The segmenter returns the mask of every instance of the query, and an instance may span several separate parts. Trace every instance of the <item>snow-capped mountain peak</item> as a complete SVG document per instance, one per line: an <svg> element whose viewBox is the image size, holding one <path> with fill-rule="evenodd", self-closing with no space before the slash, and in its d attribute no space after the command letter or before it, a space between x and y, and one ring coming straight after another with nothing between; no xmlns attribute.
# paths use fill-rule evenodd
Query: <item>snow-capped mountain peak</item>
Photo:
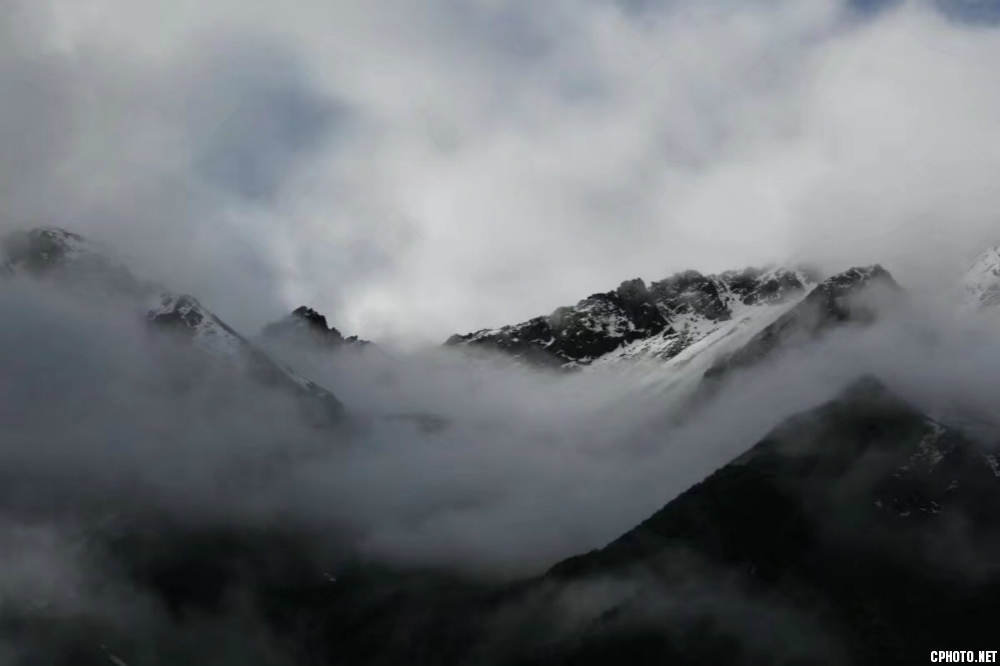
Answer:
<svg viewBox="0 0 1000 666"><path fill-rule="evenodd" d="M888 272L880 264L864 267L854 267L830 277L818 285L797 303L756 334L742 347L734 353L716 361L706 373L707 377L717 378L736 368L750 366L792 344L795 340L802 341L816 339L833 327L847 322L867 323L876 319L876 311L868 304L854 300L871 288L877 286L885 287L898 295L902 290Z"/></svg>
<svg viewBox="0 0 1000 666"><path fill-rule="evenodd" d="M758 321L764 326L807 293L818 282L815 273L807 269L769 267L751 268L708 276L691 269L648 285L640 279L626 280L616 290L592 295L573 306L559 308L549 316L538 317L519 324L454 336L448 340L447 345L492 349L521 359L569 368L605 365L638 358L669 360L716 333Z"/></svg>
<svg viewBox="0 0 1000 666"><path fill-rule="evenodd" d="M345 337L336 327L329 326L326 317L308 306L300 306L291 313L280 320L270 323L262 329L261 336L265 342L284 340L295 343L303 343L317 344L323 347L343 348L348 347L364 348L371 345L370 341L360 339L356 336Z"/></svg>
<svg viewBox="0 0 1000 666"><path fill-rule="evenodd" d="M10 233L0 240L0 250L7 273L37 278L55 278L74 287L94 287L133 297L145 296L156 290L156 285L138 279L123 261L116 258L113 252L78 234L58 227L45 226Z"/></svg>
<svg viewBox="0 0 1000 666"><path fill-rule="evenodd" d="M194 297L164 292L155 297L146 313L149 320L157 324L190 334L195 345L201 349L226 362L239 362L248 343L231 328L200 304Z"/></svg>
<svg viewBox="0 0 1000 666"><path fill-rule="evenodd" d="M78 234L55 227L42 227L13 233L0 240L0 257L8 275L33 279L51 279L71 289L84 286L99 293L121 296L127 307L132 307L158 330L174 332L189 340L194 347L226 365L234 367L266 385L283 389L299 399L320 422L329 422L341 413L342 405L333 394L275 361L247 340L192 296L176 294L159 285L136 278L127 266L108 251Z"/></svg>

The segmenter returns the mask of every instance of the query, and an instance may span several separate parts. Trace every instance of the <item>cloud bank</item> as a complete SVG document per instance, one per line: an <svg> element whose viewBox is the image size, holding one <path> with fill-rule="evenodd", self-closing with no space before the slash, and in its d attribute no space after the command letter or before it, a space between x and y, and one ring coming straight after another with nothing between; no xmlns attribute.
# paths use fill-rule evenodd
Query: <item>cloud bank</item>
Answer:
<svg viewBox="0 0 1000 666"><path fill-rule="evenodd" d="M44 220L99 238L132 256L158 278L198 295L238 327L254 328L305 302L327 314L339 328L373 339L440 342L452 333L523 320L638 275L652 280L689 267L711 271L770 261L810 260L836 267L880 260L903 281L933 284L994 238L995 191L989 169L998 155L1000 89L994 75L1000 40L990 3L957 2L628 2L455 2L451 0L398 0L377 6L297 0L291 3L91 2L4 0L0 57L0 147L5 229Z"/></svg>

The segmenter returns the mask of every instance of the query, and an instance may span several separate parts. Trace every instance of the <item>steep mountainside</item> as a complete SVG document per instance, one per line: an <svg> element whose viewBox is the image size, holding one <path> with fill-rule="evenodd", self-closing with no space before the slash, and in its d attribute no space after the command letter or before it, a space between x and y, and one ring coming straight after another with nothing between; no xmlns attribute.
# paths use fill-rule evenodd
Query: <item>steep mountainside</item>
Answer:
<svg viewBox="0 0 1000 666"><path fill-rule="evenodd" d="M973 561L994 561L1000 529L1000 476L994 451L974 443L891 396L877 381L865 378L833 402L789 420L745 454L678 497L645 522L605 548L564 562L551 569L550 579L569 581L616 574L677 581L698 573L733 576L734 592L768 605L788 602L798 615L812 618L844 655L816 653L801 663L907 663L939 645L966 645L968 649L985 649L989 621L1000 609L1000 571L991 566L968 576ZM623 619L641 611L642 596L623 601L591 625L577 643L569 643L555 663L601 663L602 654L634 655L644 664L652 653L667 658L693 646L652 627L634 632ZM723 635L720 643L699 642L681 661L724 659L730 663L736 646ZM698 566L677 566L693 560Z"/></svg>
<svg viewBox="0 0 1000 666"><path fill-rule="evenodd" d="M746 344L733 353L716 361L705 376L717 379L732 370L753 365L780 350L817 339L834 327L848 323L864 324L873 321L877 314L872 304L864 300L870 289L882 287L897 298L902 295L901 289L888 272L880 266L854 268L829 278L816 287L800 302L758 333Z"/></svg>
<svg viewBox="0 0 1000 666"><path fill-rule="evenodd" d="M816 276L812 271L777 268L765 270L749 269L705 276L695 271L686 271L647 286L641 279L626 281L614 291L592 295L573 306L559 308L549 316L537 317L524 323L453 336L445 344L495 350L529 361L549 366L573 368L591 365L603 365L636 358L669 360L688 348L736 325L775 317L786 307L805 295L816 282Z"/></svg>
<svg viewBox="0 0 1000 666"><path fill-rule="evenodd" d="M56 228L42 227L12 234L2 240L3 262L11 277L21 275L35 279L51 279L71 289L95 289L100 293L120 296L135 307L137 314L145 317L157 330L173 332L217 363L233 367L265 385L276 388L298 398L312 420L320 424L337 422L343 414L342 405L333 394L275 361L225 323L191 296L175 294L156 284L139 279L110 253L77 234Z"/></svg>

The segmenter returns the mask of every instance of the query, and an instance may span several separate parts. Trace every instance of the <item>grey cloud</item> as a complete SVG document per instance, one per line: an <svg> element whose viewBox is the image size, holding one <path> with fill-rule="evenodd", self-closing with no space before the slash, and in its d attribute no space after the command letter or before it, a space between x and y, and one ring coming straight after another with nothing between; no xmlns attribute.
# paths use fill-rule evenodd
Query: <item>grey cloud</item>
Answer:
<svg viewBox="0 0 1000 666"><path fill-rule="evenodd" d="M949 22L931 2L908 2L869 12L864 21L845 2L647 2L459 3L441 0L398 0L382 10L300 1L290 10L224 1L188 14L166 8L156 21L120 0L101 0L92 14L117 17L113 26L58 0L35 34L66 33L73 50L40 60L24 40L6 60L12 68L42 67L36 86L56 102L38 113L30 93L18 117L43 119L50 146L32 157L10 187L12 216L72 219L138 255L141 261L250 328L304 302L324 311L340 328L366 336L439 342L450 334L529 318L635 275L654 280L686 267L714 271L767 261L805 260L837 264L881 262L919 279L910 256L934 255L942 271L960 262L987 233L995 203L983 178L992 155L995 96L990 64L998 33ZM43 141L22 122L6 134L16 155Z"/></svg>
<svg viewBox="0 0 1000 666"><path fill-rule="evenodd" d="M856 22L839 2L684 3L520 3L458 8L450 2L251 4L221 1L179 19L172 2L140 15L129 0L99 0L106 18L92 22L76 2L7 2L0 26L0 188L3 231L41 219L96 237L130 257L137 271L194 294L245 333L307 301L345 332L443 339L448 333L524 319L639 274L654 279L681 268L723 269L768 259L818 258L833 267L882 260L923 298L995 229L996 34L946 22L925 3L905 3ZM293 405L208 370L183 350L153 345L132 315L24 285L0 288L0 422L3 426L0 542L10 568L46 563L36 588L91 592L81 574L118 575L93 569L62 524L45 524L55 511L102 517L123 507L216 527L293 525L309 534L322 557L331 542L387 563L449 567L503 576L539 571L557 559L605 544L754 442L784 417L828 399L860 372L875 372L924 409L972 420L994 411L1000 373L988 322L957 324L949 311L911 311L866 332L848 331L736 379L698 419L676 426L662 395L616 395L629 378L598 373L571 383L521 370L468 363L434 351L397 359L288 353L288 358L366 417L422 410L447 417L452 426L435 435L404 422L372 420L346 447L297 426ZM161 610L131 598L100 613L139 608L142 622L159 624ZM274 455L301 445L326 452L273 466ZM242 615L226 636L257 635ZM193 628L184 643L217 645ZM50 46L67 22L69 45Z"/></svg>
<svg viewBox="0 0 1000 666"><path fill-rule="evenodd" d="M244 39L188 57L187 67L193 80L185 104L189 111L197 170L222 189L262 206L271 203L294 174L298 160L335 148L337 136L350 132L348 108L313 89L301 65L295 58L264 39L258 43Z"/></svg>
<svg viewBox="0 0 1000 666"><path fill-rule="evenodd" d="M316 88L292 51L272 40L230 32L196 41L184 56L159 62L123 57L101 47L88 46L71 53L45 46L55 17L13 1L0 29L18 36L5 42L0 57L0 89L8 101L0 115L4 205L3 230L43 223L67 227L100 241L141 265L145 273L183 291L195 292L240 324L256 326L284 312L290 305L282 280L295 258L276 254L294 221L284 209L295 196L296 178L320 155L336 149L338 136L346 136L349 116L346 105Z"/></svg>
<svg viewBox="0 0 1000 666"><path fill-rule="evenodd" d="M84 530L102 533L134 518L139 524L274 536L272 530L291 529L304 535L310 567L336 560L345 550L392 566L435 567L501 578L539 572L561 558L604 545L761 438L785 417L825 401L864 372L879 375L896 391L932 413L954 416L952 399L978 414L993 414L1000 376L992 321L965 320L922 300L891 312L875 327L840 330L817 345L793 350L769 364L741 374L703 410L679 425L667 417L677 398L668 393L625 394L613 389L629 381L609 371L563 377L436 352L395 359L365 353L334 355L279 349L309 376L335 390L362 420L349 440L301 427L292 404L206 367L205 359L152 336L122 304L65 295L48 285L0 282L0 309L7 314L0 335L0 414L6 440L0 455L0 538L13 565L51 562L36 579L59 613L92 596L92 586L110 591L87 611L114 627L127 627L153 651L208 644L229 657L271 647L215 641L255 630L253 611L234 606L223 619L174 625L165 612L74 540ZM450 423L444 431L425 432L404 421L385 421L373 417L416 410L443 415ZM649 599L651 613L675 603L668 596ZM738 629L746 617L742 611L730 619ZM715 599L708 597L706 614L713 614ZM215 652L198 657L212 664ZM764 644L765 651L789 646Z"/></svg>
<svg viewBox="0 0 1000 666"><path fill-rule="evenodd" d="M527 81L509 108L528 113L476 132L482 108L456 92L467 82L473 99L478 89L466 71L434 70L427 80L433 109L468 126L472 141L444 160L413 144L407 81L391 78L400 98L378 85L377 67L357 79L316 80L313 92L299 65L258 42L147 62L99 50L43 61L54 82L69 82L78 66L106 102L96 103L67 83L70 116L87 130L68 134L69 179L45 180L58 158L43 160L41 182L65 185L55 197L22 200L119 244L174 287L193 292L240 329L302 294L342 306L332 323L354 334L352 310L394 332L399 325L448 328L482 317L502 324L507 313L534 314L619 281L621 267L608 248L629 262L628 274L714 253L720 269L769 245L821 246L830 262L887 248L829 247L826 231L857 231L868 219L841 216L854 205L855 174L820 159L843 136L856 141L891 124L892 118L859 119L843 100L856 90L843 73L863 61L876 87L905 78L892 58L869 65L880 35L899 39L898 53L922 52L937 69L927 75L940 84L954 72L918 45L951 33L920 12L885 17L859 32L825 33L836 8L805 9L774 3L729 16L735 23L716 26L694 11L680 13L685 23L646 36L650 48L666 37L667 58L639 88L631 88L627 67L617 72L620 94L584 110L557 105L535 81ZM570 388L511 370L488 379L429 354L392 367L309 358L300 360L304 371L363 412L426 410L459 420L447 434L434 438L397 424L377 424L365 452L290 472L303 478L284 493L263 494L261 511L290 508L350 527L360 547L382 556L505 569L529 569L608 540L759 437L782 416L820 401L852 376L827 369L825 356L794 366L817 374L812 381L790 382L776 369L762 375L760 396L723 395L714 409L739 415L714 427L700 422L670 433L647 423L664 408L654 400L622 405L610 397L601 375ZM149 396L127 368L147 368L139 342L128 347L131 364L117 365L102 340L133 340L125 323L116 331L93 332L85 314L37 314L33 325L7 329L11 349L34 339L49 354L9 364L7 376L24 377L24 396L53 388L38 378L64 372L65 395L50 408L65 411L68 431L27 409L7 414L37 439L83 440L134 476L186 506L210 495L221 508L233 505L232 496L214 496L213 475L233 455L254 455L306 434L273 430L284 409L263 399L258 411L274 419L228 422L185 402L197 417L192 424L173 422L173 403ZM257 199L243 197L244 181L223 169L170 177L172 167L193 164L231 108L245 97L252 110L218 146L221 163L277 160L255 193L301 194L303 215L287 228ZM740 56L773 53L770 19L780 16L791 56L804 57L767 81L724 94L697 75L741 79ZM649 130L677 140L704 121L712 126L693 148L711 146L700 169L668 171L685 187L663 180L660 147L647 156ZM719 218L745 195L754 202L762 191L778 197L777 211L806 192L801 227L761 229L761 210L740 210L739 224ZM288 120L283 107L272 117L274 95L286 87L306 126L249 147L255 125ZM689 102L629 106L655 92L657 76L703 95L708 118ZM593 48L617 48L634 27L581 14L571 28L610 40ZM866 164L877 206L888 209L902 197L924 209L920 189L882 191L878 161ZM105 391L81 392L96 366L124 368ZM444 48L392 62L405 73L426 72ZM738 47L712 61L697 39L728 37ZM647 178L637 190L618 169L636 158L646 161ZM179 447L159 470L134 455L116 456L138 441L151 462L171 446ZM819 80L818 109L799 99L799 76ZM130 411L80 414L81 405L114 404L120 391ZM539 64L590 63L571 48L564 61L547 51L538 53ZM331 157L313 153L311 139L319 128L337 149ZM56 333L70 327L96 347L84 353ZM991 32L970 45L970 63L991 52ZM789 134L770 115L812 118ZM72 457L114 490L116 475ZM33 52L22 44L5 62L33 61ZM645 226L655 209L681 223ZM635 477L634 466L648 451L663 451ZM129 412L149 417L163 432L128 421ZM628 224L610 224L617 209L636 213ZM497 525L517 534L497 549ZM663 128L673 108L684 110L684 121ZM946 104L943 119L961 118L965 111ZM674 460L681 448L699 451L698 459ZM774 181L790 182L791 199L774 189ZM744 135L737 130L747 118L760 120ZM396 490L373 499L371 487ZM94 159L75 142L93 143ZM315 165L302 182L292 173ZM591 216L593 201L611 201ZM968 227L955 240L969 246ZM540 220L536 203L554 216ZM801 35L823 36L802 46ZM777 145L777 158L760 156ZM889 110L906 107L890 97Z"/></svg>

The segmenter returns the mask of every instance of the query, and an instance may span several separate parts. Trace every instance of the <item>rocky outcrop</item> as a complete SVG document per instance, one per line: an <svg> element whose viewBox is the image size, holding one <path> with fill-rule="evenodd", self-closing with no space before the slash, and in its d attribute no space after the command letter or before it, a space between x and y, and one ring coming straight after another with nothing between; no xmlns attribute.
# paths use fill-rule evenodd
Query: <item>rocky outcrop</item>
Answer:
<svg viewBox="0 0 1000 666"><path fill-rule="evenodd" d="M815 273L802 269L750 269L705 276L697 271L686 271L647 286L640 278L624 282L614 291L592 295L573 306L560 308L547 317L537 317L524 323L452 337L444 344L494 350L537 364L560 367L586 366L638 341L650 340L647 350L638 350L638 355L648 353L662 360L671 358L713 331L720 324L745 315L748 308L776 306L801 296L815 284Z"/></svg>
<svg viewBox="0 0 1000 666"><path fill-rule="evenodd" d="M363 348L371 344L369 341L359 339L358 336L345 337L337 328L329 326L326 317L309 307L302 306L294 310L291 314L280 320L267 325L262 331L262 336L267 342L272 342L284 340L296 343L316 344L324 347L339 348L346 347Z"/></svg>
<svg viewBox="0 0 1000 666"><path fill-rule="evenodd" d="M578 302L575 306L559 308L548 317L537 317L521 324L452 337L447 341L446 345L467 345L504 352L513 356L544 365L561 366L568 364L585 364L625 344L661 333L670 326L649 290L640 278L623 282L615 291L595 294Z"/></svg>
<svg viewBox="0 0 1000 666"><path fill-rule="evenodd" d="M713 321L731 319L731 313L726 301L726 295L719 280L714 276L705 276L696 271L689 270L652 284L652 291L658 303L665 311L675 315L682 314L696 314Z"/></svg>
<svg viewBox="0 0 1000 666"><path fill-rule="evenodd" d="M735 369L751 366L788 346L816 339L833 327L849 322L862 324L872 322L878 314L873 306L861 296L874 287L881 287L896 295L901 295L901 289L886 270L878 265L868 267L853 268L828 278L814 289L798 304L756 335L745 345L734 353L717 361L706 373L706 377L716 379Z"/></svg>

